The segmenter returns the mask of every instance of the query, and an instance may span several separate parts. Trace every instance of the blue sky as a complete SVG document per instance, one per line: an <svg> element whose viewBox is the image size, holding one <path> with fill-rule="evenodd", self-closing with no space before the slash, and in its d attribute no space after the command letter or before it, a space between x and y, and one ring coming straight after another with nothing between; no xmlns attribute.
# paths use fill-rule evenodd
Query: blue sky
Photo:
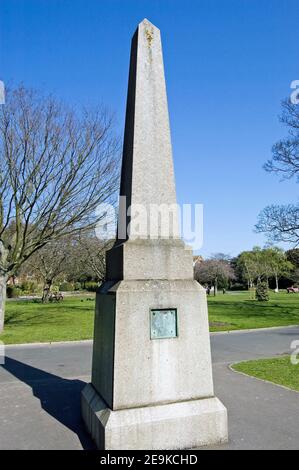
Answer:
<svg viewBox="0 0 299 470"><path fill-rule="evenodd" d="M281 100L291 93L290 82L299 78L298 46L299 42L299 0L59 0L0 0L0 79L16 84L22 82L26 85L54 93L68 102L84 104L104 101L116 114L118 130L122 135L124 119L129 57L131 37L138 23L145 17L161 28L171 124L178 201L182 203L204 203L204 244L201 253L205 256L220 251L234 255L257 244L263 245L265 238L252 232L258 213L266 204L296 201L298 191L294 182L279 182L279 178L264 171L261 165L271 156L271 145L286 133L278 120Z"/></svg>

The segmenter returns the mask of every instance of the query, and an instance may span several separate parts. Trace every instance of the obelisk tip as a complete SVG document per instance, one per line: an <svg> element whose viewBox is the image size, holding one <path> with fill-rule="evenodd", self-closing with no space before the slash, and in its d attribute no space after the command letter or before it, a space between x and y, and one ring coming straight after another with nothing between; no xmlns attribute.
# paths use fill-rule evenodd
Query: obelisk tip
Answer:
<svg viewBox="0 0 299 470"><path fill-rule="evenodd" d="M156 27L158 26L156 26L146 18L144 18L139 24L138 26L141 27L151 27L156 29L158 30L160 29Z"/></svg>

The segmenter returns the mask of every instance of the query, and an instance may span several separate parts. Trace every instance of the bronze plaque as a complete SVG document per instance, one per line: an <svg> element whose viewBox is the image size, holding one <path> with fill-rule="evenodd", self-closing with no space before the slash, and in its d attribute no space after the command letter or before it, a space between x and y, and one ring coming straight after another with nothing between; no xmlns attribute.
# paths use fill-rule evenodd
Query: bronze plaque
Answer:
<svg viewBox="0 0 299 470"><path fill-rule="evenodd" d="M174 308L170 308L168 309L151 309L150 314L150 335L151 339L159 339L174 338L178 336L177 327L177 310Z"/></svg>

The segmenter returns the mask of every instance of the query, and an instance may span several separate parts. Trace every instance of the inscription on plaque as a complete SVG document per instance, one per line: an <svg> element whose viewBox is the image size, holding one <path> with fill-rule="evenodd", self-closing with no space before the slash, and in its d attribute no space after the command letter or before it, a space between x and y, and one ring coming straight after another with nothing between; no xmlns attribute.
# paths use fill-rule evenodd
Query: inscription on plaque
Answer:
<svg viewBox="0 0 299 470"><path fill-rule="evenodd" d="M151 309L150 314L150 333L151 339L157 339L174 338L178 336L177 327L177 309Z"/></svg>

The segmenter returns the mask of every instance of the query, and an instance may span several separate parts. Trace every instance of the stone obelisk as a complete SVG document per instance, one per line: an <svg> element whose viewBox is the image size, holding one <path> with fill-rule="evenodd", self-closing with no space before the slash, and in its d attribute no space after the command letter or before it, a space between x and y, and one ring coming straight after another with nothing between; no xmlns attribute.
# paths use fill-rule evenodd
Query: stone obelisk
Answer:
<svg viewBox="0 0 299 470"><path fill-rule="evenodd" d="M227 415L225 407L214 395L211 362L207 307L205 291L193 278L192 250L186 248L179 236L177 213L173 212L171 236L162 236L163 226L158 227L158 237L152 237L147 224L140 229L138 235L132 230L124 237L120 237L120 220L118 230L118 238L114 246L107 254L107 280L97 293L93 353L92 380L82 392L82 415L88 429L100 449L183 449L227 441ZM126 210L135 205L143 207L148 215L152 204L172 206L176 203L174 174L160 31L146 19L139 24L132 41L120 195L126 198ZM132 222L130 215L129 209L126 223Z"/></svg>

